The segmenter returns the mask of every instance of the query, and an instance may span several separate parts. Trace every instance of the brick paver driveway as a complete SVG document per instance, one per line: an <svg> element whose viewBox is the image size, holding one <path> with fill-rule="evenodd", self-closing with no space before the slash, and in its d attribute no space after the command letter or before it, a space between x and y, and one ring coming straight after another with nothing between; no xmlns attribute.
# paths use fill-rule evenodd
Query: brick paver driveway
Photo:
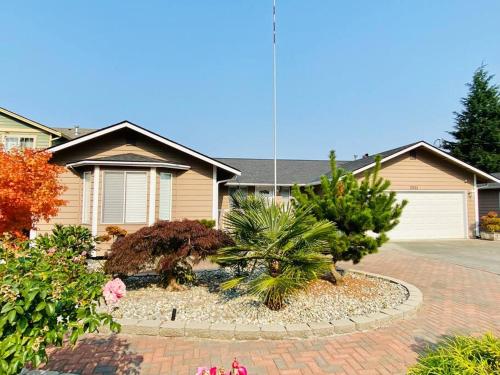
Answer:
<svg viewBox="0 0 500 375"><path fill-rule="evenodd" d="M391 326L373 331L321 339L247 342L225 342L189 339L176 339L120 335L112 337L100 336L89 337L79 344L75 350L67 349L59 350L51 355L50 369L89 374L137 373L144 374L194 374L196 365L222 363L228 365L235 356L250 369L251 374L402 374L409 365L414 363L418 353L426 346L445 336L460 333L472 333L477 334L489 331L500 334L500 276L494 273L466 267L420 254L414 254L393 244L378 254L369 256L357 268L403 279L419 287L424 294L424 305L415 319L395 323Z"/></svg>

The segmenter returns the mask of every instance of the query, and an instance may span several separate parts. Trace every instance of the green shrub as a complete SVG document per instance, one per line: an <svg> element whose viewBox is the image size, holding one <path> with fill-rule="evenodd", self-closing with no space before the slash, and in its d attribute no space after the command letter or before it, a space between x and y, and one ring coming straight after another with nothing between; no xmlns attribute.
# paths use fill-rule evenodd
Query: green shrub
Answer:
<svg viewBox="0 0 500 375"><path fill-rule="evenodd" d="M200 223L209 229L211 229L215 228L216 224L216 221L212 219L201 219L197 221L201 222Z"/></svg>
<svg viewBox="0 0 500 375"><path fill-rule="evenodd" d="M45 234L37 237L35 241L37 246L47 249L50 248L54 248L68 250L79 253L86 252L88 255L95 247L95 239L88 228L81 226L64 226L56 224L54 228L50 234Z"/></svg>
<svg viewBox="0 0 500 375"><path fill-rule="evenodd" d="M75 227L57 227L51 235L44 236L33 243L25 242L0 241L0 374L18 374L22 367L29 363L35 367L48 360L46 350L47 346L62 346L66 336L73 345L81 335L88 332L95 332L103 324L109 325L114 332L120 328L107 313L98 312L99 301L103 294L103 286L107 279L104 274L86 270L85 253L90 245L90 238L83 229Z"/></svg>
<svg viewBox="0 0 500 375"><path fill-rule="evenodd" d="M278 310L284 306L286 298L307 287L309 283L328 272L331 261L329 257L321 253L330 246L327 241L334 225L327 221L311 221L308 210L295 210L291 205L269 204L261 196L251 196L233 195L235 206L227 215L225 225L237 245L220 249L213 259L222 266L241 265L244 260L250 269L248 274L235 277L223 284L223 288L229 289L243 283L247 286L250 293L259 297L269 309Z"/></svg>
<svg viewBox="0 0 500 375"><path fill-rule="evenodd" d="M459 336L446 340L435 348L429 350L420 357L417 364L408 370L408 375L434 375L443 374L477 375L500 374L500 340L491 334L487 334L480 338Z"/></svg>

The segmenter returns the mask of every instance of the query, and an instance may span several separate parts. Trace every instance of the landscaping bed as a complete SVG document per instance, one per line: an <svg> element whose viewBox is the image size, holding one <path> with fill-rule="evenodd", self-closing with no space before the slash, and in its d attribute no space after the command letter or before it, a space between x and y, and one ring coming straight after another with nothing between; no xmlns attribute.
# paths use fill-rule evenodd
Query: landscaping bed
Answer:
<svg viewBox="0 0 500 375"><path fill-rule="evenodd" d="M297 323L334 321L354 316L364 315L400 305L408 298L408 291L404 286L382 279L356 273L346 273L342 285L334 285L324 280L318 280L312 283L309 288L288 299L284 308L278 311L269 310L257 297L245 293L242 287L226 291L219 290L220 284L234 275L223 269L216 270L197 271L196 282L181 291L169 291L158 285L158 276L136 276L128 278L126 282L128 291L127 298L123 299L113 314L117 318L156 320L171 320L172 310L176 309L176 320L212 323L253 324L293 324Z"/></svg>

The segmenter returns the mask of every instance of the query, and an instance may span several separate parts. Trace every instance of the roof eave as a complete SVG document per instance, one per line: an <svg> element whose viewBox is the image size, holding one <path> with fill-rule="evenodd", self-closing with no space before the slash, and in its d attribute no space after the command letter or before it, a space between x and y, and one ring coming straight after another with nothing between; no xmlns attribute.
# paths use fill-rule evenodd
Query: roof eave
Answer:
<svg viewBox="0 0 500 375"><path fill-rule="evenodd" d="M104 135L124 128L128 128L138 132L150 138L158 141L169 146L206 162L220 168L240 176L242 172L221 162L215 160L205 155L177 143L128 121L124 121L98 130L74 139L60 145L54 146L48 149L50 152L56 152Z"/></svg>
<svg viewBox="0 0 500 375"><path fill-rule="evenodd" d="M75 168L83 166L116 166L139 167L159 167L172 169L187 170L191 168L190 166L178 164L161 162L143 162L121 161L113 161L91 160L84 160L80 161L66 164L66 167L71 168Z"/></svg>
<svg viewBox="0 0 500 375"><path fill-rule="evenodd" d="M55 130L49 127L32 120L13 112L1 107L0 108L0 113L2 113L5 115L32 126L40 129L57 136L58 137L63 137L62 133Z"/></svg>

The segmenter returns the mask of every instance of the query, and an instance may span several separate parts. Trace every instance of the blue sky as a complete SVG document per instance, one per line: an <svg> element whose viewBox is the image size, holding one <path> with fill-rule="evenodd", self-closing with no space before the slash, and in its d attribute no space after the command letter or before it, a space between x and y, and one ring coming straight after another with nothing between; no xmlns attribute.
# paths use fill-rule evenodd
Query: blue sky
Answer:
<svg viewBox="0 0 500 375"><path fill-rule="evenodd" d="M0 105L50 126L79 125L83 127L101 127L126 119L213 156L272 157L272 61L271 0L57 1L4 1L0 26ZM278 156L285 158L326 158L330 149L335 149L340 159L349 159L355 154L372 153L422 139L431 142L446 135L453 125L453 111L459 109L459 100L466 92L465 84L483 61L500 83L499 0L344 1L278 0Z"/></svg>

